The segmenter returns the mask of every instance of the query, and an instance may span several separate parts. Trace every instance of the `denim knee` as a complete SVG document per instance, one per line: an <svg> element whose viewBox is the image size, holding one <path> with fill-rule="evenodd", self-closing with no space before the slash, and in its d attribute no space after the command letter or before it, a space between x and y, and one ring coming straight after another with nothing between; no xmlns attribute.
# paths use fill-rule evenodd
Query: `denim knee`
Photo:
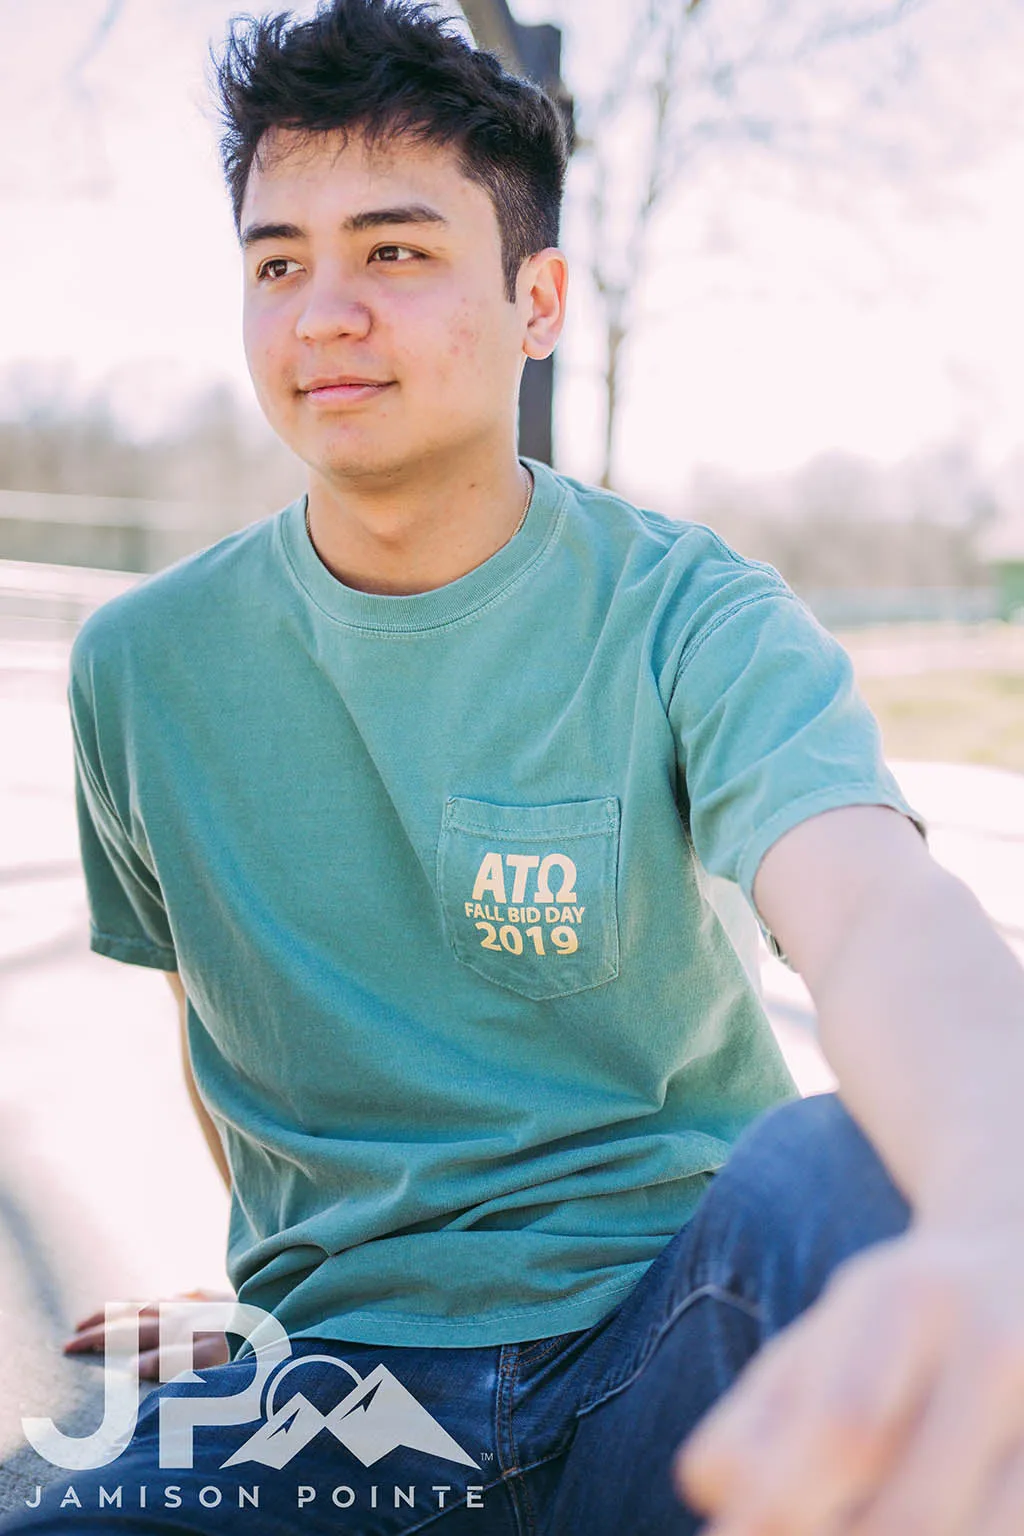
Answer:
<svg viewBox="0 0 1024 1536"><path fill-rule="evenodd" d="M769 1328L783 1326L814 1300L840 1262L872 1244L898 1236L908 1224L909 1208L873 1147L835 1093L788 1102L765 1113L742 1135L726 1164L715 1177L695 1217L692 1238L697 1251L697 1268L706 1281L744 1297L766 1315Z"/></svg>

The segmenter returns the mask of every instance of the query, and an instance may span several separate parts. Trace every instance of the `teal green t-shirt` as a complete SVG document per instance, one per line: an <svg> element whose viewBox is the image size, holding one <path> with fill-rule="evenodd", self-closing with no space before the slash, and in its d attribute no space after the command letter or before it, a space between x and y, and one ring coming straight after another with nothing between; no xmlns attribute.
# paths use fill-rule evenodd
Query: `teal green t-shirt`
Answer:
<svg viewBox="0 0 1024 1536"><path fill-rule="evenodd" d="M791 826L830 807L874 803L911 813L881 758L877 728L854 688L849 660L770 567L742 559L706 528L664 519L530 462L537 485L523 529L487 561L450 585L414 596L374 596L343 586L321 563L304 529L305 498L131 589L92 615L74 645L70 694L76 744L81 838L97 952L181 974L189 1000L188 1039L197 1087L222 1136L233 1179L227 1270L240 1298L274 1312L290 1334L385 1344L476 1347L585 1328L617 1307L690 1214L738 1134L760 1111L795 1092L755 992L706 895L708 871L750 891L761 856Z"/></svg>

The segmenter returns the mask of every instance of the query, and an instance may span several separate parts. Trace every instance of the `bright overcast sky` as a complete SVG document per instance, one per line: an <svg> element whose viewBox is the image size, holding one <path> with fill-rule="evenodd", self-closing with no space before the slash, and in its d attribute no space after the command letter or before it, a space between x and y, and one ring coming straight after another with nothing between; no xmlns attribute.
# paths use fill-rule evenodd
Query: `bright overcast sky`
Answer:
<svg viewBox="0 0 1024 1536"><path fill-rule="evenodd" d="M993 465L1021 446L1024 420L1024 224L1019 213L1024 175L1022 128L1007 109L1024 39L1023 0L982 0L964 16L963 0L924 0L913 37L931 58L926 110L956 123L974 92L963 128L970 152L932 172L918 195L898 197L861 175L843 217L792 175L765 175L765 161L720 158L697 166L659 222L656 257L645 295L646 322L631 347L621 444L623 486L670 504L695 463L713 463L753 472L787 468L823 449L840 447L889 461L954 435L970 438ZM238 259L215 152L215 123L203 81L206 44L244 4L191 0L49 0L41 8L0 0L5 53L0 88L0 371L25 361L52 371L52 388L76 393L103 383L139 430L156 428L190 390L227 376L251 399L240 342ZM597 474L601 401L596 382L597 334L584 280L575 282L573 320L561 349L558 422L560 466L585 478ZM521 20L568 19L565 70L582 93L620 46L614 20L631 11L609 0L582 0L516 0ZM758 0L705 0L737 18ZM875 0L850 0L854 10L878 8ZM572 257L575 213L564 233ZM921 129L919 104L905 131ZM819 12L843 9L813 0Z"/></svg>

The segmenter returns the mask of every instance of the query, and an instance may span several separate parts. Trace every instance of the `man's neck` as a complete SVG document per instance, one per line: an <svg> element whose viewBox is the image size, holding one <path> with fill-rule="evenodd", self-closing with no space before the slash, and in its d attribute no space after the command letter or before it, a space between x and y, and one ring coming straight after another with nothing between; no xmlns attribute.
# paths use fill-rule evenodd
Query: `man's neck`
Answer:
<svg viewBox="0 0 1024 1536"><path fill-rule="evenodd" d="M460 578L496 553L517 531L528 507L533 478L511 450L496 461L418 471L404 479L359 479L340 484L311 471L308 504L309 531L319 559L338 580L359 591L402 596L433 590Z"/></svg>

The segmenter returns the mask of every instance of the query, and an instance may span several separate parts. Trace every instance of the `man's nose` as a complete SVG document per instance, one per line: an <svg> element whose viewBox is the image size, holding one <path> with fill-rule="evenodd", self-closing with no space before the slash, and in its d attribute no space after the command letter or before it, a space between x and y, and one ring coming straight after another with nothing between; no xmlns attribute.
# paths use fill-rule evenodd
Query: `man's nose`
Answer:
<svg viewBox="0 0 1024 1536"><path fill-rule="evenodd" d="M296 334L299 340L319 343L341 335L359 338L366 336L372 327L373 319L370 309L354 290L352 284L333 275L306 286L305 301L296 321Z"/></svg>

